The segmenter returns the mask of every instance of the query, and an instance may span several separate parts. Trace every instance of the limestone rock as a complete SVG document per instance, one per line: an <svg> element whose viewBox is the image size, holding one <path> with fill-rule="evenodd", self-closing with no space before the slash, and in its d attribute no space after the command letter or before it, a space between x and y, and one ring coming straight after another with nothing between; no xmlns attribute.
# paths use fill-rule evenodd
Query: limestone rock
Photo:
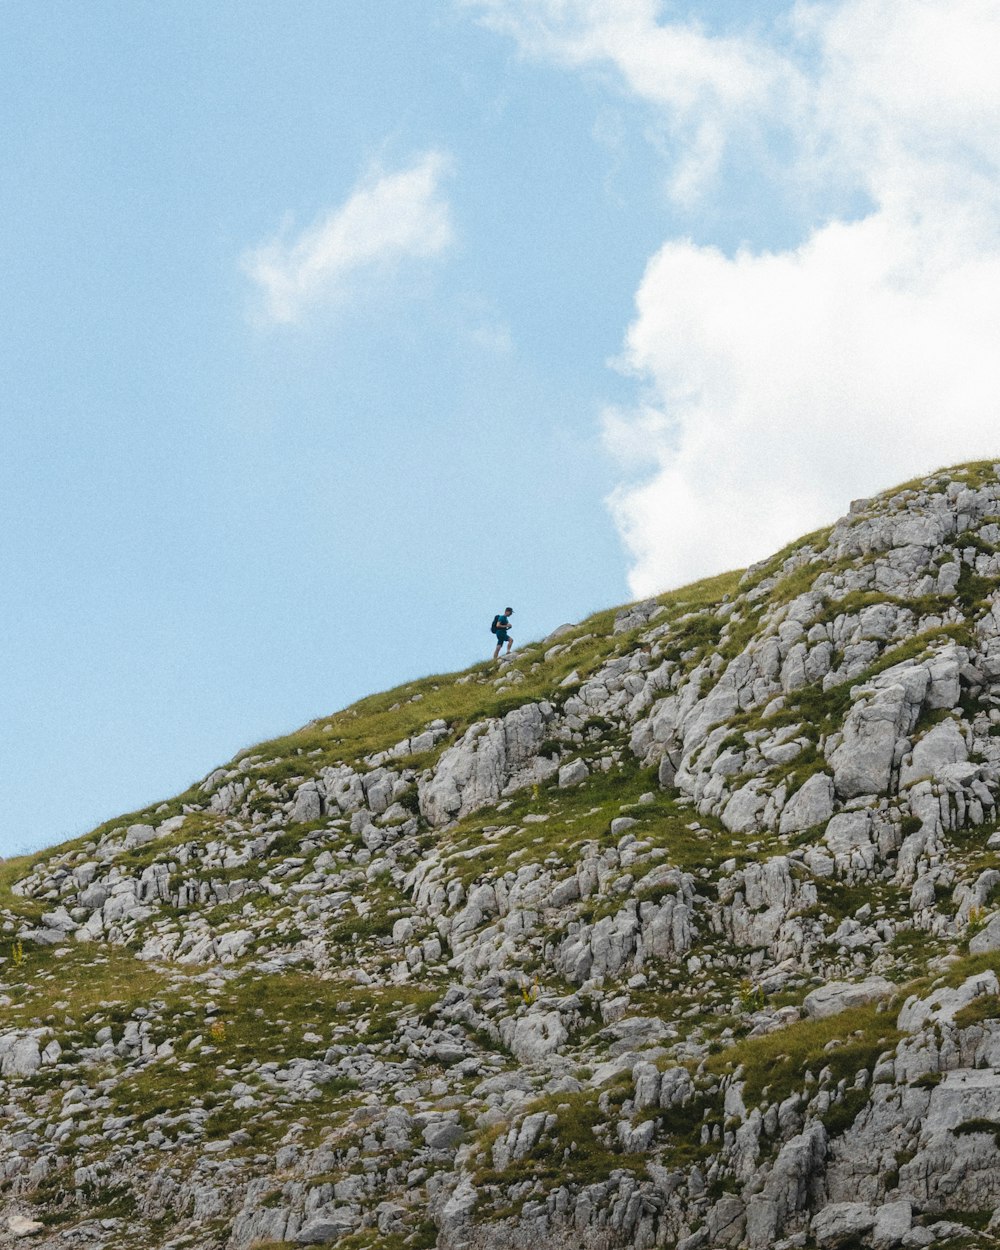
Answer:
<svg viewBox="0 0 1000 1250"><path fill-rule="evenodd" d="M537 1063L559 1049L567 1039L568 1033L558 1011L534 1011L513 1020L505 1020L500 1028L504 1041L521 1063Z"/></svg>
<svg viewBox="0 0 1000 1250"><path fill-rule="evenodd" d="M883 977L872 977L858 983L830 982L811 991L804 1000L803 1006L809 1018L818 1019L830 1017L848 1009L869 1004L891 996L897 987Z"/></svg>
<svg viewBox="0 0 1000 1250"><path fill-rule="evenodd" d="M997 996L1000 992L1000 982L993 970L971 975L958 988L943 987L933 991L923 998L911 997L906 1000L897 1018L897 1026L902 1032L912 1033L932 1022L952 1021L957 1012L977 998L984 995Z"/></svg>
<svg viewBox="0 0 1000 1250"><path fill-rule="evenodd" d="M992 915L981 930L972 936L969 942L969 950L971 954L981 954L1000 950L1000 911Z"/></svg>
<svg viewBox="0 0 1000 1250"><path fill-rule="evenodd" d="M38 1037L32 1034L23 1034L15 1032L0 1034L0 1073L5 1077L21 1077L30 1076L42 1066L42 1057Z"/></svg>
<svg viewBox="0 0 1000 1250"><path fill-rule="evenodd" d="M812 1235L819 1247L837 1247L856 1240L873 1228L876 1216L869 1205L862 1203L830 1203L821 1209L813 1219L811 1226Z"/></svg>
<svg viewBox="0 0 1000 1250"><path fill-rule="evenodd" d="M567 788L579 784L586 779L589 774L589 768L583 760L578 759L560 767L558 775L558 784L560 788Z"/></svg>
<svg viewBox="0 0 1000 1250"><path fill-rule="evenodd" d="M43 1231L45 1225L41 1222L19 1214L8 1215L6 1222L8 1230L13 1236L18 1237L32 1236Z"/></svg>
<svg viewBox="0 0 1000 1250"><path fill-rule="evenodd" d="M316 1213L303 1225L294 1238L296 1245L321 1245L333 1242L354 1231L360 1225L360 1214L356 1208L346 1207L330 1207Z"/></svg>
<svg viewBox="0 0 1000 1250"><path fill-rule="evenodd" d="M797 833L828 821L834 811L834 789L832 780L826 773L815 773L805 781L801 788L792 795L783 808L779 823L779 833L786 834Z"/></svg>
<svg viewBox="0 0 1000 1250"><path fill-rule="evenodd" d="M896 677L890 684L875 685L852 705L844 724L842 740L829 756L834 772L834 785L839 796L845 799L886 793L889 786L897 740L907 735L915 721L929 683L928 672L920 666L887 671L881 681Z"/></svg>
<svg viewBox="0 0 1000 1250"><path fill-rule="evenodd" d="M938 778L947 766L967 761L968 749L964 738L955 721L948 719L933 726L915 745L909 760L904 760L900 772L900 786L904 787L924 778Z"/></svg>
<svg viewBox="0 0 1000 1250"><path fill-rule="evenodd" d="M902 1244L912 1225L912 1203L905 1198L880 1205L876 1210L874 1225L871 1235L873 1250L890 1250Z"/></svg>
<svg viewBox="0 0 1000 1250"><path fill-rule="evenodd" d="M546 779L558 768L556 761L537 755L555 711L549 703L530 703L509 713L501 720L480 722L471 726L457 743L444 752L431 778L419 784L420 813L433 825L440 825L498 799L506 792Z"/></svg>

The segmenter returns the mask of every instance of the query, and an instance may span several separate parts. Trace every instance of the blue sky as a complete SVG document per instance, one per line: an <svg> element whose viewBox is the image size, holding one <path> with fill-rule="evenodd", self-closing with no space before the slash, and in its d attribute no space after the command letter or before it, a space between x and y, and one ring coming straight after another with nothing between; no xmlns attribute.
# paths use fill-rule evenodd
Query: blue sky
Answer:
<svg viewBox="0 0 1000 1250"><path fill-rule="evenodd" d="M758 557L881 484L988 447L995 418L995 324L997 104L992 72L973 63L998 24L978 0L914 0L910 9L887 0L820 5L713 3L385 0L380 3L20 3L6 5L2 61L0 532L2 615L0 850L8 854L80 833L104 818L176 792L242 747L413 675L461 667L487 653L492 612L513 602L517 637L535 637L595 609ZM973 67L958 87L946 70L950 53ZM815 463L824 436L835 438L824 472ZM891 68L872 59L873 25Z"/></svg>

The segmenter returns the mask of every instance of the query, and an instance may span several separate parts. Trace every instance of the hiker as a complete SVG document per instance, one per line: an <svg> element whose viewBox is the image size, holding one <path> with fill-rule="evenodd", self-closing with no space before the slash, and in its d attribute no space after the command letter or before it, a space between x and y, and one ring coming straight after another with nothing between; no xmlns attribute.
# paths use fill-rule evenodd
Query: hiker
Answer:
<svg viewBox="0 0 1000 1250"><path fill-rule="evenodd" d="M508 631L510 624L509 618L513 611L512 607L507 607L502 614L498 614L492 619L491 632L496 636L497 644L493 656L494 661L498 659L503 643L507 643L507 650L506 655L510 653L512 646L512 638Z"/></svg>

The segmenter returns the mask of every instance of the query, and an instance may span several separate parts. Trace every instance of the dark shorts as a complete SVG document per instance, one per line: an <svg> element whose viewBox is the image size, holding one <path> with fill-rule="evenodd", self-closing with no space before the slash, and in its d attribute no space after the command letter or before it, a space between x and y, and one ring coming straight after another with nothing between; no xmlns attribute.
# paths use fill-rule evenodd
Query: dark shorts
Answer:
<svg viewBox="0 0 1000 1250"><path fill-rule="evenodd" d="M496 640L498 645L511 641L509 640L508 630L498 629L495 633Z"/></svg>

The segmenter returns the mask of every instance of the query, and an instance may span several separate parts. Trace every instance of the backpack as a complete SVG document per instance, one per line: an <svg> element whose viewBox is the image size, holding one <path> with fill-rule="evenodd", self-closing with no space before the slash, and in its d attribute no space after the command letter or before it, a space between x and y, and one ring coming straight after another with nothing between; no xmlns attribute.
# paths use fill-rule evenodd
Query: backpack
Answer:
<svg viewBox="0 0 1000 1250"><path fill-rule="evenodd" d="M500 619L500 615L498 614L494 616L493 621L490 628L491 633L496 634L499 632L499 628L498 623Z"/></svg>

